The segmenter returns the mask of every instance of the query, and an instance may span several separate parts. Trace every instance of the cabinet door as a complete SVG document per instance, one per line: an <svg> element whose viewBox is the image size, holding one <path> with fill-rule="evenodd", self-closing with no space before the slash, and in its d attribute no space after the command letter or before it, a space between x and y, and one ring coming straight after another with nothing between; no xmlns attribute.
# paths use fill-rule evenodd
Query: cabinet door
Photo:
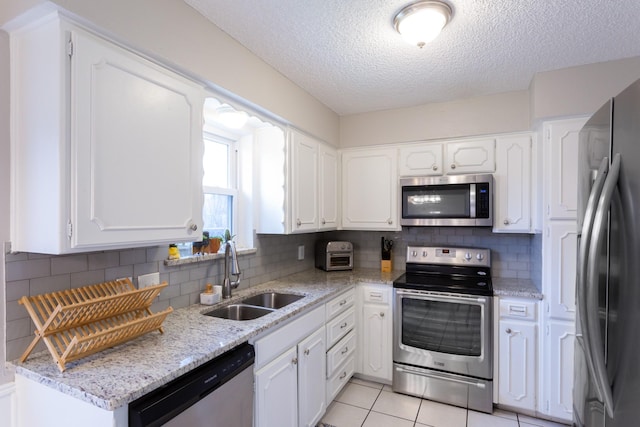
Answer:
<svg viewBox="0 0 640 427"><path fill-rule="evenodd" d="M573 418L573 397L572 393L574 378L574 358L575 328L573 323L551 321L547 324L546 341L546 375L542 376L541 385L545 387L546 403L542 410L548 415L569 421Z"/></svg>
<svg viewBox="0 0 640 427"><path fill-rule="evenodd" d="M319 217L319 229L323 230L328 229L334 229L338 227L338 159L337 150L321 143L319 151L319 202L320 206Z"/></svg>
<svg viewBox="0 0 640 427"><path fill-rule="evenodd" d="M500 320L499 325L499 403L533 411L535 410L536 396L535 390L537 353L536 336L537 327L535 322L526 322L511 320Z"/></svg>
<svg viewBox="0 0 640 427"><path fill-rule="evenodd" d="M446 155L445 164L445 174L452 174L483 173L493 173L495 169L495 139L494 138L484 139L457 141L449 142L445 144Z"/></svg>
<svg viewBox="0 0 640 427"><path fill-rule="evenodd" d="M543 244L543 256L548 267L545 271L545 277L543 289L546 299L548 317L567 320L574 320L576 315L575 298L575 283L577 260L577 224L573 221L556 221L547 223L545 231L546 235Z"/></svg>
<svg viewBox="0 0 640 427"><path fill-rule="evenodd" d="M299 421L298 425L302 427L314 427L320 420L326 410L326 356L325 333L324 326L298 344L298 399Z"/></svg>
<svg viewBox="0 0 640 427"><path fill-rule="evenodd" d="M579 131L585 123L585 119L574 119L545 123L543 129L545 140L545 168L543 173L545 185L546 218L551 219L577 219L577 195L578 163L577 159Z"/></svg>
<svg viewBox="0 0 640 427"><path fill-rule="evenodd" d="M391 311L389 305L367 304L363 305L363 316L362 329L363 347L362 355L363 359L362 374L391 382L392 366L391 356L392 350L391 334L392 330L391 323Z"/></svg>
<svg viewBox="0 0 640 427"><path fill-rule="evenodd" d="M255 373L255 395L256 408L254 424L257 427L271 427L275 426L296 427L298 422L298 410L297 364L298 364L297 348L293 347Z"/></svg>
<svg viewBox="0 0 640 427"><path fill-rule="evenodd" d="M291 184L293 189L292 196L292 232L301 232L316 231L318 224L318 143L308 136L293 132L292 135L292 180Z"/></svg>
<svg viewBox="0 0 640 427"><path fill-rule="evenodd" d="M399 176L424 176L443 175L442 161L443 145L440 143L426 143L424 144L414 145L401 147L399 150Z"/></svg>
<svg viewBox="0 0 640 427"><path fill-rule="evenodd" d="M496 146L496 170L494 176L495 192L495 211L494 232L529 232L531 227L531 138L529 134L497 138Z"/></svg>
<svg viewBox="0 0 640 427"><path fill-rule="evenodd" d="M342 226L346 229L379 230L399 230L397 189L398 185L397 168L397 155L395 147L376 149L345 151L342 155L342 175L343 183L342 206Z"/></svg>
<svg viewBox="0 0 640 427"><path fill-rule="evenodd" d="M120 48L77 30L73 35L73 55L71 65L71 160L72 216L69 231L72 247L85 248L127 244L147 245L162 242L199 240L202 232L202 154L202 118L203 90L194 83Z"/></svg>

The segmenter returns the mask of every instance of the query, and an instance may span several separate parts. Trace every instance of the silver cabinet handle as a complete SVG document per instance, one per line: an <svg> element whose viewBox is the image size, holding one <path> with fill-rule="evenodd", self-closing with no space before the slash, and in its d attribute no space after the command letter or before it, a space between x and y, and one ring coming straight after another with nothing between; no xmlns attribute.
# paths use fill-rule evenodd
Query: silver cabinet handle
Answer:
<svg viewBox="0 0 640 427"><path fill-rule="evenodd" d="M513 331L509 328L508 328L504 331L508 334L511 334L512 332Z"/></svg>
<svg viewBox="0 0 640 427"><path fill-rule="evenodd" d="M346 371L338 378L341 380L343 380L347 375Z"/></svg>
<svg viewBox="0 0 640 427"><path fill-rule="evenodd" d="M347 302L346 300L342 300L339 304L341 306L345 305Z"/></svg>
<svg viewBox="0 0 640 427"><path fill-rule="evenodd" d="M296 222L297 226L301 226L301 220L299 219L298 218Z"/></svg>
<svg viewBox="0 0 640 427"><path fill-rule="evenodd" d="M380 315L381 318L384 318L385 316L384 312L381 312Z"/></svg>
<svg viewBox="0 0 640 427"><path fill-rule="evenodd" d="M437 171L438 170L438 166L437 165L433 165L432 169L433 171Z"/></svg>
<svg viewBox="0 0 640 427"><path fill-rule="evenodd" d="M454 163L452 164L451 165L451 169L455 169L456 168L456 164Z"/></svg>
<svg viewBox="0 0 640 427"><path fill-rule="evenodd" d="M348 323L346 322L344 322L341 326L340 324L340 329L342 329L346 327L347 327Z"/></svg>
<svg viewBox="0 0 640 427"><path fill-rule="evenodd" d="M326 221L323 217L321 221L322 225L325 225L326 223Z"/></svg>
<svg viewBox="0 0 640 427"><path fill-rule="evenodd" d="M308 356L310 353L310 349L305 349L304 354Z"/></svg>
<svg viewBox="0 0 640 427"><path fill-rule="evenodd" d="M587 265L586 295L587 327L585 332L588 336L588 346L595 370L595 379L606 407L609 417L613 418L613 409L612 393L604 360L602 337L600 332L599 305L599 294L600 257L602 246L605 239L608 220L608 214L613 194L616 188L620 169L620 154L618 153L614 158L600 196L593 221L592 234L590 241Z"/></svg>
<svg viewBox="0 0 640 427"><path fill-rule="evenodd" d="M198 227L197 224L193 223L189 226L189 229L193 231L197 231Z"/></svg>
<svg viewBox="0 0 640 427"><path fill-rule="evenodd" d="M341 353L343 355L347 353L348 351L348 347L349 346L345 347Z"/></svg>
<svg viewBox="0 0 640 427"><path fill-rule="evenodd" d="M509 219L505 219L503 222L504 225L509 225L510 223Z"/></svg>
<svg viewBox="0 0 640 427"><path fill-rule="evenodd" d="M390 226L393 222L391 218L390 217L387 221Z"/></svg>
<svg viewBox="0 0 640 427"><path fill-rule="evenodd" d="M292 363L293 365L297 365L298 361L298 358L297 357L292 359Z"/></svg>

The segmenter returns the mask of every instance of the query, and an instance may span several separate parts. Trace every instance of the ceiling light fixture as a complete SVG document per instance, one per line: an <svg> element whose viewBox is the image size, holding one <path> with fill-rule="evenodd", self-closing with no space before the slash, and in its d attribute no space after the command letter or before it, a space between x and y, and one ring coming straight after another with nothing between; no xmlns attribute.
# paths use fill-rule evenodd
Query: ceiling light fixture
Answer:
<svg viewBox="0 0 640 427"><path fill-rule="evenodd" d="M424 45L437 37L446 24L450 21L453 13L451 7L445 3L440 1L418 1L403 8L394 18L394 27L409 44L416 45L421 49Z"/></svg>

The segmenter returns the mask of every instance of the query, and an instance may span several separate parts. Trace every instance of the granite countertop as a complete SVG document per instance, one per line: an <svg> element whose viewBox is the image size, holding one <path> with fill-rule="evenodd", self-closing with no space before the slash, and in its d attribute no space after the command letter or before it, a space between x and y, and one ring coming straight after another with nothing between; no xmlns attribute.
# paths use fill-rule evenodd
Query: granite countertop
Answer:
<svg viewBox="0 0 640 427"><path fill-rule="evenodd" d="M492 282L494 291L494 295L499 296L528 298L542 300L543 296L542 292L538 289L530 279L495 278L492 278Z"/></svg>
<svg viewBox="0 0 640 427"><path fill-rule="evenodd" d="M25 363L12 362L17 374L53 388L103 409L114 410L188 372L239 344L251 339L294 316L325 302L361 282L392 285L394 279L400 275L401 271L382 273L377 269L359 269L341 272L328 272L314 269L241 290L235 290L233 298L212 306L196 305L176 310L167 317L163 324L164 334L153 332L134 340L67 364L65 372L60 373L50 353L46 351L30 356ZM217 307L264 291L278 291L299 294L305 297L274 312L254 320L238 321L209 317L201 314Z"/></svg>

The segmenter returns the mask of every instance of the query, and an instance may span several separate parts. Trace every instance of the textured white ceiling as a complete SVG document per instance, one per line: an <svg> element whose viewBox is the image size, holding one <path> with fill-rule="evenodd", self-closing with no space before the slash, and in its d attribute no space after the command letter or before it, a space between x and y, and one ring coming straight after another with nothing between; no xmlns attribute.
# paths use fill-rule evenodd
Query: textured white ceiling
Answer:
<svg viewBox="0 0 640 427"><path fill-rule="evenodd" d="M421 49L406 44L393 28L392 19L410 0L184 0L236 40L340 115L425 104L510 91L527 89L534 73L640 55L640 0L448 0L454 11L453 19L436 40Z"/></svg>

